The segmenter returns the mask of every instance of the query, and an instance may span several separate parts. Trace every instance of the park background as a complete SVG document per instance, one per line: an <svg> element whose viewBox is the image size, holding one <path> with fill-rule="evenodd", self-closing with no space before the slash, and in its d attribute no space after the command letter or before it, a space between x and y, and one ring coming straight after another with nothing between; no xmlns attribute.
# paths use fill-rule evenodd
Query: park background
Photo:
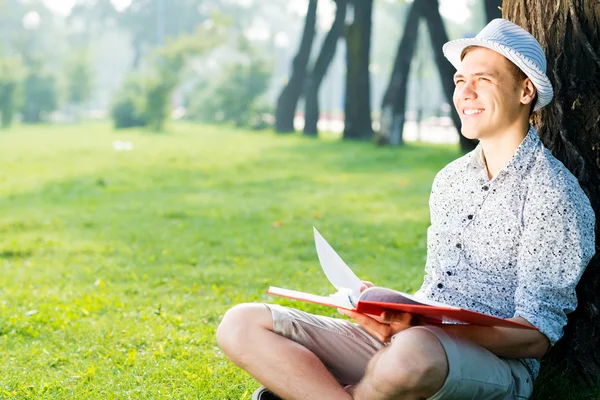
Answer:
<svg viewBox="0 0 600 400"><path fill-rule="evenodd" d="M501 1L477 0L171 0L0 0L0 394L0 398L155 398L248 399L258 384L226 359L216 343L215 330L226 309L240 302L275 302L326 315L335 315L335 310L270 297L263 292L271 285L328 295L333 289L319 268L311 228L317 227L360 278L408 292L418 289L423 276L429 220L428 199L433 178L440 169L476 145L458 135L459 122L447 97L453 71L440 54L440 42L475 35L488 21L501 16ZM595 392L550 383L537 386L536 398L598 398Z"/></svg>

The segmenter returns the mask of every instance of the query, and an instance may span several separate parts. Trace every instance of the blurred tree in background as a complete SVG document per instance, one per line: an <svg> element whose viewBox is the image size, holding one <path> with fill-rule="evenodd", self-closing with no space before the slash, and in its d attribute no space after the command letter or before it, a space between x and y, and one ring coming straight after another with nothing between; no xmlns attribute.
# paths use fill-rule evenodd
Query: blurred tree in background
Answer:
<svg viewBox="0 0 600 400"><path fill-rule="evenodd" d="M12 123L16 110L20 111L22 121L26 123L38 123L47 118L48 114L57 108L59 95L56 76L53 72L52 66L47 60L52 57L48 53L49 44L58 39L54 34L53 14L39 2L26 3L14 0L7 0L0 3L0 16L3 53L10 57L2 63L5 76L0 77L2 81L3 126L7 127Z"/></svg>
<svg viewBox="0 0 600 400"><path fill-rule="evenodd" d="M381 110L381 128L377 135L376 140L378 144L402 145L403 141L403 130L405 121L406 105L406 100L408 88L408 81L411 63L417 42L418 37L419 25L423 12L423 8L426 7L425 0L415 0L410 6L410 10L406 17L403 34L399 43L390 80L384 95Z"/></svg>
<svg viewBox="0 0 600 400"><path fill-rule="evenodd" d="M42 122L49 112L56 110L58 103L58 94L56 77L45 68L43 61L39 58L32 57L27 59L26 70L27 70L23 85L23 97L24 101L21 108L22 121L26 123L37 123Z"/></svg>
<svg viewBox="0 0 600 400"><path fill-rule="evenodd" d="M129 35L133 53L132 69L139 69L147 53L151 53L155 47L164 45L168 38L174 38L182 34L189 34L194 32L198 24L210 17L211 7L212 2L199 0L180 0L176 1L158 0L134 0L129 7L117 11L110 0L97 0L95 1L78 1L72 11L69 18L77 24L83 26L84 37L77 39L88 41L93 36L108 28L118 28Z"/></svg>
<svg viewBox="0 0 600 400"><path fill-rule="evenodd" d="M345 31L347 64L345 102L344 112L345 120L343 138L348 139L368 139L372 137L371 103L370 67L370 55L372 28L373 0L350 0L353 18L351 23L347 26Z"/></svg>
<svg viewBox="0 0 600 400"><path fill-rule="evenodd" d="M347 4L348 0L335 0L336 8L335 19L323 42L322 46L313 68L307 76L305 99L305 119L304 134L313 136L317 136L317 125L320 112L318 94L323 80L336 52L337 43L343 32L345 23Z"/></svg>
<svg viewBox="0 0 600 400"><path fill-rule="evenodd" d="M79 119L79 108L85 105L92 95L94 74L90 53L88 49L80 49L72 52L67 59L65 65L65 76L67 80L66 95L68 104L71 108L71 113L75 119Z"/></svg>
<svg viewBox="0 0 600 400"><path fill-rule="evenodd" d="M4 57L0 59L0 126L3 128L8 128L12 123L18 107L18 92L23 73L23 67L19 58L15 57Z"/></svg>
<svg viewBox="0 0 600 400"><path fill-rule="evenodd" d="M225 39L225 32L223 28L227 22L215 15L216 22L211 25L198 26L197 30L192 34L184 34L172 39L168 39L166 44L155 49L150 61L148 69L142 72L133 72L120 91L116 93L111 112L117 129L138 126L148 126L152 129L158 131L162 130L171 110L171 99L174 91L181 82L182 74L187 64L192 58L200 56L212 49Z"/></svg>
<svg viewBox="0 0 600 400"><path fill-rule="evenodd" d="M131 34L134 55L133 68L139 68L145 51L151 50L154 45L163 45L168 38L174 38L182 34L189 34L194 32L198 24L210 16L207 14L203 15L197 11L204 4L211 4L207 1L189 0L170 1L166 0L137 0L117 16L117 25Z"/></svg>
<svg viewBox="0 0 600 400"><path fill-rule="evenodd" d="M277 132L282 133L294 132L294 118L299 98L300 98L305 87L306 70L308 65L314 38L318 3L317 0L309 0L308 9L304 23L304 28L298 51L293 60L291 76L281 92L277 101L275 117L275 128Z"/></svg>
<svg viewBox="0 0 600 400"><path fill-rule="evenodd" d="M129 3L112 0L76 0L73 7L57 0L2 0L0 8L0 55L21 59L20 80L3 77L5 109L16 109L6 121L69 121L81 118L112 116L117 127L148 126L161 131L168 117L266 127L274 121L278 132L294 132L294 124L304 123L304 134L317 135L317 126L335 130L346 138L371 138L373 129L383 132L389 127L381 106L404 97L404 106L395 108L394 115L413 125L415 115L448 123L448 100L435 73L435 54L428 42L413 42L415 57L398 49L408 11L414 4L398 0L365 1L347 0L272 0L268 2L253 0L133 0ZM423 2L435 16L436 40L441 40L438 32L446 32L447 38L457 38L478 31L485 22L484 10L497 13L497 0L461 0L470 9L461 20L442 18L444 4L428 0ZM221 41L213 42L197 32L217 25L214 14L228 16ZM190 35L207 49L194 52L174 44ZM398 81L398 68L393 65L404 65L405 77ZM416 56L420 66L408 69ZM247 48L242 50L240 36L247 40Z"/></svg>
<svg viewBox="0 0 600 400"><path fill-rule="evenodd" d="M188 97L188 113L190 118L201 121L215 123L230 122L236 125L257 128L264 128L267 123L262 117L272 111L262 96L268 88L272 73L272 69L267 61L250 44L247 39L239 37L238 51L233 61L225 64L216 76L207 76L198 83Z"/></svg>
<svg viewBox="0 0 600 400"><path fill-rule="evenodd" d="M115 93L111 107L111 116L113 120L115 128L119 129L136 127L141 126L146 126L148 123L146 117L146 93L145 84L141 74L130 73L126 78L121 88Z"/></svg>

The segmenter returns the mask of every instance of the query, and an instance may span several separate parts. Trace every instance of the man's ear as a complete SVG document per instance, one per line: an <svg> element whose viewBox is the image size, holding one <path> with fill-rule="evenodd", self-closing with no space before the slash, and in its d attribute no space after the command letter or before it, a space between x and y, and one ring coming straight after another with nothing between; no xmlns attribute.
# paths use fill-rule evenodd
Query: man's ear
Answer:
<svg viewBox="0 0 600 400"><path fill-rule="evenodd" d="M522 86L522 92L521 103L526 105L531 103L534 99L537 92L537 91L533 83L530 78L527 78L523 81Z"/></svg>

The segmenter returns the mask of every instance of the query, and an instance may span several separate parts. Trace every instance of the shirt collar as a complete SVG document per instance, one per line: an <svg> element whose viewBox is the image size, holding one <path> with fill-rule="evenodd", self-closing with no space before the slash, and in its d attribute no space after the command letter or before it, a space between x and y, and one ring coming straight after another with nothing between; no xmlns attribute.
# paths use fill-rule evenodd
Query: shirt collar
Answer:
<svg viewBox="0 0 600 400"><path fill-rule="evenodd" d="M506 166L500 172L505 171L510 174L522 177L533 159L533 155L534 149L538 147L541 141L535 128L530 123L530 126L527 134L523 140ZM481 144L479 144L473 152L470 163L473 168L477 170L485 169L485 164Z"/></svg>

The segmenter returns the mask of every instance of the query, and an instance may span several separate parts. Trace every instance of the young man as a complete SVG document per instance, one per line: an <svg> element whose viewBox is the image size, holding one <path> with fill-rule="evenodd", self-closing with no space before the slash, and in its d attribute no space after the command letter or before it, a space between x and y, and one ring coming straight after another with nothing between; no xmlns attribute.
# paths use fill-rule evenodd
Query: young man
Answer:
<svg viewBox="0 0 600 400"><path fill-rule="evenodd" d="M506 20L498 19L491 22L475 38L452 41L443 46L445 55L457 69L453 102L462 120L462 132L466 137L479 139L480 144L474 151L449 164L435 178L430 199L431 225L428 231L428 248L425 279L418 295L434 300L534 326L539 330L529 330L463 325L420 326L409 314L391 313L378 319L348 311L341 312L358 323L312 315L275 305L250 304L238 305L226 313L217 333L219 343L229 358L271 390L261 388L255 394L254 399L277 398L273 393L285 399L500 399L529 398L539 369L538 359L562 336L567 314L576 308L575 286L594 252L594 214L589 202L574 176L545 149L529 120L532 109L537 110L549 103L553 94L541 45L529 33Z"/></svg>

